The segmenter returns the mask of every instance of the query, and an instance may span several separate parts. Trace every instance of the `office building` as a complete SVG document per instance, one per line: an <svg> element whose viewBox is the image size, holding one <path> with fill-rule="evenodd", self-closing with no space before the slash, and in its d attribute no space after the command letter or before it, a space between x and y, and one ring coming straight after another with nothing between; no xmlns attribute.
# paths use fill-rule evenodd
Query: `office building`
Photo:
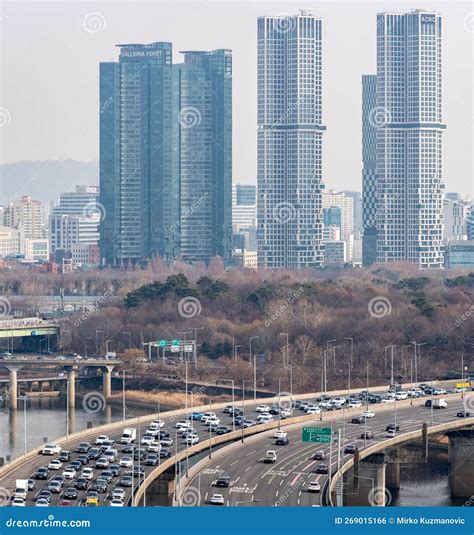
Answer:
<svg viewBox="0 0 474 535"><path fill-rule="evenodd" d="M468 226L471 209L470 203L460 200L453 200L445 198L443 202L443 217L444 221L443 236L444 240L466 240L468 236Z"/></svg>
<svg viewBox="0 0 474 535"><path fill-rule="evenodd" d="M343 267L347 260L347 255L346 251L347 247L345 242L341 240L336 240L332 241L324 241L324 267Z"/></svg>
<svg viewBox="0 0 474 535"><path fill-rule="evenodd" d="M99 216L102 209L99 204L99 187L97 186L77 185L74 192L62 192L57 205L53 207L51 214L53 215L57 214L64 215L91 216L95 211Z"/></svg>
<svg viewBox="0 0 474 535"><path fill-rule="evenodd" d="M20 247L21 241L21 236L20 231L14 228L7 226L0 226L0 258L3 258L11 256L19 256L21 251Z"/></svg>
<svg viewBox="0 0 474 535"><path fill-rule="evenodd" d="M325 128L322 123L322 20L315 17L308 11L301 11L295 16L263 16L258 19L258 167L257 173L258 183L258 262L260 267L275 268L321 267L323 262L322 236L323 228L321 192L322 188L322 135Z"/></svg>
<svg viewBox="0 0 474 535"><path fill-rule="evenodd" d="M353 227L354 235L355 239L361 239L363 226L362 219L362 194L358 191L343 191L342 193L348 198L352 198L353 210Z"/></svg>
<svg viewBox="0 0 474 535"><path fill-rule="evenodd" d="M190 262L202 261L207 263L213 256L220 256L225 260L230 258L232 247L232 54L230 50L215 50L210 52L198 51L184 51L184 62L173 67L175 96L179 109L179 119L176 124L179 129L178 136L180 215L180 255L183 260Z"/></svg>
<svg viewBox="0 0 474 535"><path fill-rule="evenodd" d="M443 251L443 211L442 198L443 186L442 151L442 138L444 126L442 122L442 17L436 13L417 10L406 14L382 13L377 16L377 104L374 119L377 129L377 258L377 262L410 262L421 268L440 268L444 266Z"/></svg>
<svg viewBox="0 0 474 535"><path fill-rule="evenodd" d="M20 231L22 239L42 239L46 238L47 232L45 224L45 212L46 208L44 204L37 200L35 200L28 196L24 196L10 202L3 207L3 225Z"/></svg>
<svg viewBox="0 0 474 535"><path fill-rule="evenodd" d="M445 247L445 265L446 269L472 269L474 266L474 240L448 240Z"/></svg>
<svg viewBox="0 0 474 535"><path fill-rule="evenodd" d="M346 249L347 261L352 260L352 247L354 239L354 223L353 198L342 192L336 192L333 190L329 190L322 194L322 202L323 212L329 210L329 213L336 214L332 216L337 218L339 229L340 227L340 239L346 243Z"/></svg>
<svg viewBox="0 0 474 535"><path fill-rule="evenodd" d="M377 147L376 149L377 136L376 121L377 117L376 88L377 86L376 75L363 75L362 78L362 262L364 266L368 266L376 262L377 254L377 230L376 226L377 214L377 176L376 172L377 160Z"/></svg>

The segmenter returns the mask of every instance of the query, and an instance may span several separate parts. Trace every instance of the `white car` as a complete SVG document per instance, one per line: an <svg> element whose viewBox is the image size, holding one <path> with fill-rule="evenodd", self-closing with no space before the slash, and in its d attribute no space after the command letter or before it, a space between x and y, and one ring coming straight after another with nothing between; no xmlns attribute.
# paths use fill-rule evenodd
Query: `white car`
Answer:
<svg viewBox="0 0 474 535"><path fill-rule="evenodd" d="M110 502L110 506L113 507L124 507L124 504L122 500L118 499L114 499Z"/></svg>
<svg viewBox="0 0 474 535"><path fill-rule="evenodd" d="M188 445L194 445L199 443L199 436L193 435L192 435L185 438L185 443Z"/></svg>
<svg viewBox="0 0 474 535"><path fill-rule="evenodd" d="M261 413L267 413L270 411L270 407L267 405L258 405L255 410L256 412Z"/></svg>
<svg viewBox="0 0 474 535"><path fill-rule="evenodd" d="M346 399L342 397L337 397L333 398L332 402L337 404L342 405L346 403Z"/></svg>
<svg viewBox="0 0 474 535"><path fill-rule="evenodd" d="M257 418L257 422L262 424L265 423L269 423L273 421L273 416L267 413L263 413L265 414L260 414Z"/></svg>
<svg viewBox="0 0 474 535"><path fill-rule="evenodd" d="M367 410L363 412L362 417L365 418L371 418L375 417L375 412L374 412L370 410Z"/></svg>
<svg viewBox="0 0 474 535"><path fill-rule="evenodd" d="M125 497L125 490L122 488L117 488L113 490L112 496L112 500L121 500L123 501Z"/></svg>
<svg viewBox="0 0 474 535"><path fill-rule="evenodd" d="M320 492L321 488L320 483L317 481L312 481L314 482L310 482L308 486L308 492Z"/></svg>
<svg viewBox="0 0 474 535"><path fill-rule="evenodd" d="M108 435L99 435L96 439L95 443L96 445L100 445L104 442L109 441L109 439Z"/></svg>
<svg viewBox="0 0 474 535"><path fill-rule="evenodd" d="M404 391L400 391L395 393L395 400L406 400L408 397L408 393Z"/></svg>
<svg viewBox="0 0 474 535"><path fill-rule="evenodd" d="M87 467L83 469L81 476L82 477L85 479L90 480L94 478L94 472L92 468Z"/></svg>
<svg viewBox="0 0 474 535"><path fill-rule="evenodd" d="M153 420L151 424L150 423L150 427L155 426L156 426L160 429L164 427L165 423L163 420L157 419L159 420Z"/></svg>
<svg viewBox="0 0 474 535"><path fill-rule="evenodd" d="M275 431L273 435L273 438L277 439L282 438L287 438L287 433L279 429Z"/></svg>
<svg viewBox="0 0 474 535"><path fill-rule="evenodd" d="M317 414L321 413L321 408L317 407L313 407L306 409L305 413L306 415Z"/></svg>
<svg viewBox="0 0 474 535"><path fill-rule="evenodd" d="M219 425L220 423L220 419L217 417L213 417L215 418L209 418L205 421L205 425L208 426L215 424L213 425Z"/></svg>
<svg viewBox="0 0 474 535"><path fill-rule="evenodd" d="M35 506L38 507L49 507L49 501L44 498L40 498L35 502Z"/></svg>
<svg viewBox="0 0 474 535"><path fill-rule="evenodd" d="M25 501L24 499L19 497L15 497L11 502L11 506L14 507L25 507Z"/></svg>
<svg viewBox="0 0 474 535"><path fill-rule="evenodd" d="M287 409L282 409L281 408L280 413L281 418L287 418L291 416L292 412L291 410Z"/></svg>
<svg viewBox="0 0 474 535"><path fill-rule="evenodd" d="M144 436L143 436L140 442L143 445L148 445L152 444L155 440L154 436L146 435Z"/></svg>
<svg viewBox="0 0 474 535"><path fill-rule="evenodd" d="M175 424L175 428L179 429L180 428L191 428L192 426L190 422L188 421L179 421Z"/></svg>
<svg viewBox="0 0 474 535"><path fill-rule="evenodd" d="M63 465L62 462L57 459L50 461L47 467L51 470L57 470L61 469Z"/></svg>
<svg viewBox="0 0 474 535"><path fill-rule="evenodd" d="M324 400L320 402L320 407L325 408L327 408L331 406L332 402L331 400Z"/></svg>
<svg viewBox="0 0 474 535"><path fill-rule="evenodd" d="M63 469L62 476L66 479L73 479L76 477L77 473L75 469L70 467L69 467L64 470Z"/></svg>
<svg viewBox="0 0 474 535"><path fill-rule="evenodd" d="M153 442L148 446L147 451L151 453L160 453L161 449L161 444L158 442Z"/></svg>
<svg viewBox="0 0 474 535"><path fill-rule="evenodd" d="M132 467L133 463L133 461L132 457L128 456L125 456L120 460L119 465L126 468Z"/></svg>
<svg viewBox="0 0 474 535"><path fill-rule="evenodd" d="M388 430L386 433L386 437L388 438L392 438L396 437L397 434L395 430Z"/></svg>
<svg viewBox="0 0 474 535"><path fill-rule="evenodd" d="M388 403L393 403L395 402L395 398L387 397L383 398L382 397L381 403L385 404Z"/></svg>
<svg viewBox="0 0 474 535"><path fill-rule="evenodd" d="M58 445L52 444L47 444L43 447L42 451L42 455L50 455L59 454L62 448Z"/></svg>
<svg viewBox="0 0 474 535"><path fill-rule="evenodd" d="M362 406L362 403L359 401L355 400L351 400L348 405L349 408L358 408Z"/></svg>
<svg viewBox="0 0 474 535"><path fill-rule="evenodd" d="M211 504L216 505L224 505L224 498L222 494L213 494L211 497Z"/></svg>

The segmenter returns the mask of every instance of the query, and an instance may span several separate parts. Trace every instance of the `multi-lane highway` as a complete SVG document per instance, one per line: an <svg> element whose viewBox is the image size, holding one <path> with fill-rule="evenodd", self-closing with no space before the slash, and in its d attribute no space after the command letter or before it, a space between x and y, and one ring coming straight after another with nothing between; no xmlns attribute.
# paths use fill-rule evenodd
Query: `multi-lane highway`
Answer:
<svg viewBox="0 0 474 535"><path fill-rule="evenodd" d="M203 506L210 505L211 496L215 493L224 495L224 506L308 506L321 505L323 490L329 476L317 473L318 466L323 463L330 465L330 448L328 444L302 443L302 426L314 425L320 427L319 417L315 415L315 422L295 425L287 434L290 444L278 446L272 431L248 439L247 443L210 463L187 482L181 495L182 504L190 503ZM332 471L353 455L344 453L345 448L350 445L354 445L360 450L377 442L386 440L386 426L395 422L400 426L399 434L419 429L425 421L430 426L458 420L457 412L463 410L464 404L460 398L448 400L448 409L432 410L422 405L400 407L377 404L368 407L375 412L375 417L364 420L363 424L350 423L355 414L353 410L343 418L342 411L337 411L341 418L332 423L333 438L332 459ZM276 450L277 460L274 464L264 463L263 458L267 450ZM214 486L218 476L227 476L231 479L229 487L225 488ZM308 492L309 484L316 481L320 483L321 492ZM373 440L366 440L360 437L367 431L372 431L375 435ZM325 461L314 459L315 453L325 454ZM329 423L322 422L322 426L329 427ZM338 436L342 438L338 444Z"/></svg>

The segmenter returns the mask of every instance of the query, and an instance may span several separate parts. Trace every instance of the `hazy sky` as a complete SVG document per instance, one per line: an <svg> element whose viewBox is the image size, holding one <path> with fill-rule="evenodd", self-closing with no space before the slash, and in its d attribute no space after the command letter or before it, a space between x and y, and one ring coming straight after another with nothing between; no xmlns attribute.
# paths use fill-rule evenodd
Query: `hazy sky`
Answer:
<svg viewBox="0 0 474 535"><path fill-rule="evenodd" d="M473 63L474 7L470 2L381 2L188 2L138 1L131 3L117 1L95 2L2 2L1 37L0 145L2 162L69 158L89 161L98 159L98 65L100 61L117 60L116 43L167 41L173 42L175 61L180 60L179 50L229 48L233 50L234 142L234 182L256 183L256 18L260 15L295 13L299 8L308 9L323 19L323 60L324 70L323 119L328 131L324 134L323 175L327 189L361 189L361 123L361 74L375 72L375 50L376 13L382 11L404 12L416 8L435 10L444 15L444 121L448 124L445 136L445 179L447 191L473 192Z"/></svg>

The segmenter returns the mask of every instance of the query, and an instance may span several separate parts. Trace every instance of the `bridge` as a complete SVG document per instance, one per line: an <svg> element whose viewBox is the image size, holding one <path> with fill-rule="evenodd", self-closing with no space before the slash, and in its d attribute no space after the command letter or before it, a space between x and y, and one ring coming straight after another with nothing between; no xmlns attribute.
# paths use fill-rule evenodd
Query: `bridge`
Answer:
<svg viewBox="0 0 474 535"><path fill-rule="evenodd" d="M10 357L7 359L0 360L0 366L9 371L8 388L8 397L10 401L10 410L16 410L18 406L18 371L25 368L32 368L40 366L43 368L47 367L62 368L66 373L66 377L68 393L68 400L69 408L75 407L75 388L76 374L79 369L86 368L97 368L101 370L103 381L103 395L106 400L111 396L111 387L112 371L121 361L117 360L89 358L85 359L73 357L71 358L49 358L41 356L36 358L28 357L16 358Z"/></svg>
<svg viewBox="0 0 474 535"><path fill-rule="evenodd" d="M469 429L474 423L474 418L458 419L455 412L465 406L460 394L447 395L449 410L433 411L424 407L425 399L402 401L385 405L377 405L376 416L370 423L370 428L379 430L375 440L360 440L359 436L368 424L361 426L349 423L349 419L361 412L361 408L322 413L318 415L304 415L233 431L231 417L222 413L225 403L201 407L190 407L111 424L64 437L57 441L63 448L73 452L81 441L94 442L97 435L105 433L118 443L124 427L136 427L139 436L153 419L160 418L165 422L164 428L174 440L169 458L159 459L158 466L147 466L138 457L133 466L144 474L134 478L132 489L126 488L126 499L130 505L206 505L215 479L220 474L229 475L232 484L229 489L219 489L225 496L227 505L330 505L331 492L324 492L314 495L306 492L306 484L317 477L323 489L330 489L330 476L312 474L318 463L313 457L315 452L323 449L321 445L301 443L301 426L306 425L329 426L342 440L334 450L329 464L332 468L332 480L336 481L337 470L352 457L341 450L343 445L355 443L361 452L367 447L377 445L384 449L384 428L396 417L402 428L400 437L406 432L423 433L423 424L429 421L428 434L439 433L437 426L446 425L446 429ZM201 423L196 420L193 424L202 440L194 446L184 444L175 427L176 420L185 418L192 410L203 411L211 410L217 412L222 425L228 425L232 431L223 435L214 435ZM46 465L50 458L38 454L39 448L12 461L0 470L0 485L11 492L16 479L33 477L37 468ZM273 431L281 425L288 433L290 444L286 446L274 446ZM277 449L278 460L274 465L266 465L261 461L266 449ZM243 407L246 418L256 418L254 399L237 404ZM319 394L312 393L297 396L301 399L311 399ZM62 494L53 496L52 504L60 504ZM107 505L110 492L101 498L101 504ZM47 482L37 481L37 489L46 488ZM84 500L86 491L80 491L77 504ZM34 496L30 496L27 505L33 505ZM347 392L333 392L332 395L341 395ZM127 454L120 452L120 458ZM118 486L118 479L112 484ZM72 453L73 460L78 454ZM329 455L327 445L324 450Z"/></svg>
<svg viewBox="0 0 474 535"><path fill-rule="evenodd" d="M43 350L58 346L60 329L59 326L49 321L36 317L30 317L28 318L6 318L0 320L0 342L3 338L7 342L6 349L8 352L23 351L41 352L43 342Z"/></svg>

